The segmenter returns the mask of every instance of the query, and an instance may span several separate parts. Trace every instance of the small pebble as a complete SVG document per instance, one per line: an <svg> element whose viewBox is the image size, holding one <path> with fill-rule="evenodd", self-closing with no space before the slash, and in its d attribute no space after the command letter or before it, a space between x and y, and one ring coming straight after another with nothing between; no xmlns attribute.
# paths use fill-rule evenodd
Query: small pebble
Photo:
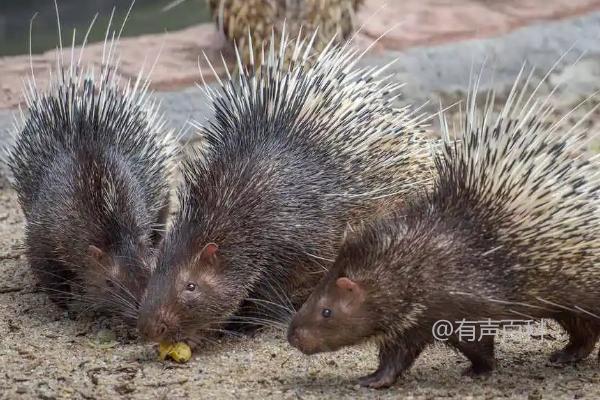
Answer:
<svg viewBox="0 0 600 400"><path fill-rule="evenodd" d="M530 392L528 396L528 400L541 400L543 397L541 393L538 389L534 389L534 390Z"/></svg>
<svg viewBox="0 0 600 400"><path fill-rule="evenodd" d="M96 340L98 344L103 345L111 344L116 341L116 337L115 333L111 330L107 329L101 329L97 332L96 336Z"/></svg>

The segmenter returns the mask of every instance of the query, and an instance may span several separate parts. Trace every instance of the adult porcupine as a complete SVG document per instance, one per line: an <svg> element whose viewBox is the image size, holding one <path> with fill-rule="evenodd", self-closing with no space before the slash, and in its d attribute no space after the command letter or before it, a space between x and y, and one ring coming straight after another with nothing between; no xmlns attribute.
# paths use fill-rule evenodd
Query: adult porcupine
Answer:
<svg viewBox="0 0 600 400"><path fill-rule="evenodd" d="M64 65L61 45L56 68L51 74L51 82L47 91L36 87L35 78L31 78L25 92L27 111L17 129L15 145L9 151L9 165L14 177L14 186L26 219L25 241L26 253L33 271L53 300L66 307L68 300L77 298L93 309L112 310L126 317L135 318L136 305L149 275L149 263L152 247L159 240L168 212L169 199L168 172L174 147L171 133L164 130L163 118L147 92L148 82L141 73L135 82L125 82L116 70L114 42L106 43L100 70L82 66L80 61L73 60L70 65Z"/></svg>
<svg viewBox="0 0 600 400"><path fill-rule="evenodd" d="M328 48L308 67L311 42L297 41L294 48L288 49L285 34L280 48L272 41L262 66L223 83L218 91L209 92L216 115L205 131L209 149L206 155L192 157L183 167L185 181L179 190L180 208L160 250L156 269L152 276L141 308L138 327L144 337L157 340L194 341L217 328L241 309L242 303L265 304L273 311L279 308L277 294L296 294L299 287L311 287L334 256L343 230L349 220L372 214L386 195L396 194L400 198L429 180L432 169L430 151L408 110L393 110L388 94L396 91L399 85L377 79L384 68L354 70L359 54L348 46ZM291 59L289 66L284 66L285 59Z"/></svg>
<svg viewBox="0 0 600 400"><path fill-rule="evenodd" d="M552 361L560 362L580 360L591 352L600 332L600 214L599 210L600 178L597 167L573 157L580 143L572 134L576 126L560 136L561 124L550 124L546 119L552 108L528 95L529 79L522 89L519 78L502 112L495 118L490 104L481 112L475 111L475 95L470 105L462 141L447 145L436 161L437 177L431 192L416 199L395 213L361 227L346 240L331 270L293 319L288 334L289 342L307 354L333 350L375 337L380 344L379 368L372 374L361 379L361 384L373 387L389 386L411 365L425 347L434 341L432 330L438 321L449 321L455 334L462 321L490 321L492 332L496 320L551 318L558 321L570 335L570 342L564 349L553 354ZM494 338L478 327L474 342L452 335L447 342L463 353L473 363L468 373L490 372L494 366Z"/></svg>
<svg viewBox="0 0 600 400"><path fill-rule="evenodd" d="M250 36L253 42L259 45L268 41L274 30L278 36L282 31L284 25L293 38L302 32L310 32L318 30L314 45L316 51L323 49L328 42L334 38L339 42L349 39L355 30L355 13L363 0L207 0L210 9L217 26L231 43L235 43L245 64L250 63L250 51L255 59L259 58L261 46L257 46L253 49L248 41Z"/></svg>

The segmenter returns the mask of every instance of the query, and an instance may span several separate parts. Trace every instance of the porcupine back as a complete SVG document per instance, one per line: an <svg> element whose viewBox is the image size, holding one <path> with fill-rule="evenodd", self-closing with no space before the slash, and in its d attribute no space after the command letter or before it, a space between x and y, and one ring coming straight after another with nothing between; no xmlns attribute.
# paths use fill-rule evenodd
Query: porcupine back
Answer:
<svg viewBox="0 0 600 400"><path fill-rule="evenodd" d="M26 91L27 114L22 119L17 142L9 156L9 163L14 176L14 185L26 215L30 206L36 197L37 190L45 176L49 166L61 153L74 151L84 147L101 148L108 152L118 151L131 164L132 170L141 183L150 210L157 212L165 201L161 197L168 187L163 176L168 169L169 156L172 152L169 136L160 136L164 123L155 105L147 98L145 82L138 81L124 92L119 86L119 78L113 65L104 66L96 79L93 70L83 70L78 65L67 68L60 66L47 91L40 91L31 80Z"/></svg>
<svg viewBox="0 0 600 400"><path fill-rule="evenodd" d="M114 270L108 263L102 274L90 267L89 249L91 245L102 250L102 257L110 252L117 264L143 263L140 259L148 257L146 250L161 236L168 210L169 185L168 178L175 149L173 134L164 128L164 119L147 93L149 82L142 69L134 82L128 82L117 73L118 63L116 53L117 39L105 41L101 67L82 66L81 57L75 60L75 48L71 50L71 63L65 66L61 40L55 69L51 71L49 88L39 89L33 74L25 86L26 109L15 128L16 144L9 150L8 163L13 175L13 185L26 218L26 242L28 258L42 285L61 302L73 297L65 292L83 292L84 296L91 293L90 282L114 294L114 300L131 305L136 299L124 299L114 291L123 289L130 294L134 291L126 282L141 290L150 271L143 272L144 265L123 269L112 277L109 273ZM95 294L86 300L93 305L112 301Z"/></svg>
<svg viewBox="0 0 600 400"><path fill-rule="evenodd" d="M332 41L323 52L315 56L311 49L315 36L305 42L300 37L292 43L284 30L281 42L273 34L267 50L263 50L260 62L245 70L238 56L238 67L242 72L240 77L222 81L219 93L207 90L215 110L215 118L202 131L209 145L205 172L196 171L197 159L187 165L188 183L201 182L211 168L221 171L231 170L236 175L253 155L264 162L263 188L269 187L273 180L282 180L287 187L275 196L280 206L291 207L290 223L302 213L306 216L305 230L297 239L301 239L295 246L302 253L302 249L333 260L335 253L326 239L326 248L319 248L318 235L312 243L306 243L318 221L331 221L335 232L348 222L349 212L358 219L368 216L375 210L376 199L396 195L401 198L429 182L432 177L430 150L418 124L419 116L413 115L408 108L395 109L393 104L401 84L389 82L385 77L379 78L386 68L355 69L361 54L347 44L339 48ZM257 181L254 190L248 185L251 200L266 201L261 189L261 179L254 175L246 178ZM193 194L197 198L210 198L214 193ZM321 215L311 214L310 208L321 209ZM311 57L316 57L313 68L308 64ZM200 185L204 191L210 191L211 185ZM283 207L274 212L287 212ZM291 64L286 65L291 53ZM240 169L231 166L237 163ZM279 164L278 155L283 158Z"/></svg>
<svg viewBox="0 0 600 400"><path fill-rule="evenodd" d="M333 258L344 228L350 219L371 217L383 197L391 196L402 198L432 179L430 150L418 127L419 118L406 109L394 109L392 100L400 85L388 81L383 75L385 68L354 69L361 53L347 45L340 47L330 46L310 61L312 41L299 40L290 44L285 34L283 40L276 43L274 38L264 51L258 67L252 61L249 71L238 61L241 76L221 81L217 89L205 89L216 114L209 124L200 128L207 145L206 152L192 157L183 164L184 182L179 191L180 208L160 253L156 270L151 279L143 314L149 324L156 320L157 313L172 314L171 310L179 310L184 314L195 308L210 323L226 320L245 299L256 298L279 302L288 295L294 297L299 286L310 287ZM210 282L218 282L213 293L222 300L207 300L205 305L178 307L175 285L189 275L187 268L196 263L204 245L215 241L219 248L219 275ZM193 321L197 326L202 318L186 315L173 320ZM142 323L141 330L156 338L152 330Z"/></svg>
<svg viewBox="0 0 600 400"><path fill-rule="evenodd" d="M257 67L252 60L251 70L244 68L238 58L238 66L242 72L239 77L222 81L218 91L205 88L216 115L207 127L198 126L209 144L209 153L214 156L227 147L242 147L249 142L259 143L265 140L279 141L290 148L306 146L317 149L324 159L329 159L344 170L345 192L334 194L369 199L378 195L410 193L415 187L427 183L432 177L430 149L419 124L419 117L408 108L396 109L393 105L402 84L392 82L384 74L387 67L355 68L362 54L348 44L338 47L331 42L321 54L312 55L312 41L297 40L295 46L284 33L278 49L274 35ZM292 53L291 65L286 66L285 60L287 53ZM309 59L316 57L313 68L309 66Z"/></svg>
<svg viewBox="0 0 600 400"><path fill-rule="evenodd" d="M579 122L565 129L564 121L568 118L568 114L552 123L551 116L555 110L551 103L551 97L537 98L538 88L533 89L530 81L534 71L525 79L522 70L512 89L508 99L499 113L494 110L494 93L490 93L482 110L476 111L477 95L472 95L460 132L464 132L462 139L453 143L448 142L436 160L437 180L432 198L433 203L443 208L461 209L468 216L475 216L482 232L490 234L496 242L496 248L509 259L518 259L522 262L510 267L516 272L521 271L528 277L527 289L529 295L547 298L548 287L559 287L565 280L579 282L581 290L600 277L600 212L599 208L600 176L597 162L581 157L585 143L585 131ZM447 124L442 124L448 137Z"/></svg>

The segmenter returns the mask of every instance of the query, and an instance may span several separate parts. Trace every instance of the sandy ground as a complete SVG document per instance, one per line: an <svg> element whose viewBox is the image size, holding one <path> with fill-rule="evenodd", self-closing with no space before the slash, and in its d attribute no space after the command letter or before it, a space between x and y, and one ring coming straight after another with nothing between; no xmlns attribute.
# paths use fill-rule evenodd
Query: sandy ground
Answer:
<svg viewBox="0 0 600 400"><path fill-rule="evenodd" d="M212 345L197 351L190 363L182 365L158 361L155 346L137 343L135 334L115 320L72 315L59 310L36 288L22 250L23 218L16 204L16 195L5 184L0 191L0 399L99 399L116 398L139 399L154 398L167 399L190 398L275 398L298 399L323 398L482 398L526 398L530 399L555 398L600 398L600 372L597 354L576 366L556 366L546 361L550 353L565 344L565 338L555 326L548 326L544 329L523 330L502 336L497 349L499 368L490 378L474 379L461 376L461 371L469 365L464 358L443 346L432 347L421 356L414 367L391 389L377 391L361 388L356 384L357 377L369 373L376 365L376 349L370 346L342 350L338 353L306 357L287 345L283 331L270 330L261 332L252 337L222 338Z"/></svg>

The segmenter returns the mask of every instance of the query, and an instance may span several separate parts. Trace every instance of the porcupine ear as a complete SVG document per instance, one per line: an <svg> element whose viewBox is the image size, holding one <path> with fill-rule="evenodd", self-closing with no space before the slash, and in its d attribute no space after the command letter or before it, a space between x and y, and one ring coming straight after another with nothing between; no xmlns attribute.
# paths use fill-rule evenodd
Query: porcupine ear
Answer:
<svg viewBox="0 0 600 400"><path fill-rule="evenodd" d="M341 277L336 280L336 284L339 288L344 289L350 291L356 290L358 288L358 284L350 279L346 277Z"/></svg>
<svg viewBox="0 0 600 400"><path fill-rule="evenodd" d="M361 303L365 298L365 292L363 288L356 282L347 277L341 277L336 280L336 286L344 291L348 295L357 300Z"/></svg>
<svg viewBox="0 0 600 400"><path fill-rule="evenodd" d="M211 243L206 244L202 251L201 252L201 259L205 262L210 263L214 261L215 261L217 254L218 249L218 245L215 243L211 242Z"/></svg>
<svg viewBox="0 0 600 400"><path fill-rule="evenodd" d="M101 249L96 246L92 245L88 246L87 254L93 259L99 263L103 265L105 265L107 260L107 256L105 252Z"/></svg>

